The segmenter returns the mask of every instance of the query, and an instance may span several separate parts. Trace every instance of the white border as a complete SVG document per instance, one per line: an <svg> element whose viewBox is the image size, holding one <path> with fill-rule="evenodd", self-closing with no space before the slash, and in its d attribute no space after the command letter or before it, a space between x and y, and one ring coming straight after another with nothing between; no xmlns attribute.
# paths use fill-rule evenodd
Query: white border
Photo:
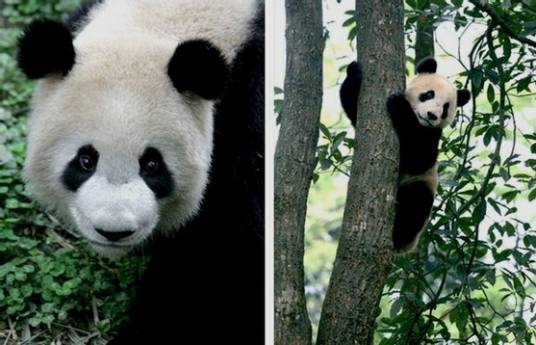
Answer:
<svg viewBox="0 0 536 345"><path fill-rule="evenodd" d="M265 344L270 345L274 343L274 264L273 256L274 250L274 214L273 210L274 192L274 176L275 118L273 102L274 98L274 91L273 93L275 68L274 67L274 54L276 53L274 49L274 7L275 1L266 0L265 3Z"/></svg>

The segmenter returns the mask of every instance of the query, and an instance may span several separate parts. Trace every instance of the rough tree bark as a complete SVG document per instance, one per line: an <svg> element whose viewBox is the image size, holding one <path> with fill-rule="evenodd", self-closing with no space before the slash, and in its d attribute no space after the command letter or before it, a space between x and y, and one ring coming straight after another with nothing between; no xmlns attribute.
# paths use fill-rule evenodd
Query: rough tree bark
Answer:
<svg viewBox="0 0 536 345"><path fill-rule="evenodd" d="M358 53L363 69L364 78L360 95L356 131L356 143L340 240L327 294L324 303L319 328L317 345L372 345L375 320L380 311L379 303L385 279L391 267L392 255L392 232L398 173L399 155L397 138L386 111L386 100L390 94L404 89L404 7L403 0L393 0L383 1L381 7L374 1L356 0L356 9Z"/></svg>
<svg viewBox="0 0 536 345"><path fill-rule="evenodd" d="M417 64L425 58L431 56L435 56L434 35L434 28L433 24L424 12L429 9L430 4L429 0L423 4L424 5L420 8L423 12L417 21L416 31L415 52L415 68L417 68Z"/></svg>
<svg viewBox="0 0 536 345"><path fill-rule="evenodd" d="M279 135L275 155L274 235L275 313L275 345L311 345L311 326L307 311L304 290L304 229L307 199L314 168L316 164L315 157L318 138L323 89L322 80L322 55L324 47L322 13L322 0L286 0L286 21L287 63L284 89L285 95Z"/></svg>

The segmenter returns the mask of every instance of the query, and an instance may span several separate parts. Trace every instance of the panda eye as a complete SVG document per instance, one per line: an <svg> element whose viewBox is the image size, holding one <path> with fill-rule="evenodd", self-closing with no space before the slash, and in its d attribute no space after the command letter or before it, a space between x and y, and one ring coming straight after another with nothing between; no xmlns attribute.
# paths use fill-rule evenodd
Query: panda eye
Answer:
<svg viewBox="0 0 536 345"><path fill-rule="evenodd" d="M156 160L148 160L142 168L142 172L147 175L153 175L157 173L159 169L160 165Z"/></svg>
<svg viewBox="0 0 536 345"><path fill-rule="evenodd" d="M89 172L93 171L95 167L95 164L92 158L88 155L83 155L79 157L79 164L82 169Z"/></svg>
<svg viewBox="0 0 536 345"><path fill-rule="evenodd" d="M90 145L83 147L79 149L77 156L78 156L78 166L82 171L90 173L95 171L97 165L98 159L98 152Z"/></svg>
<svg viewBox="0 0 536 345"><path fill-rule="evenodd" d="M158 174L161 172L163 164L163 159L159 151L150 147L146 149L146 150L139 160L140 168L140 173L144 176L153 176Z"/></svg>
<svg viewBox="0 0 536 345"><path fill-rule="evenodd" d="M139 159L140 170L139 173L145 183L155 194L156 198L161 199L170 195L175 190L175 185L172 174L169 170L163 157L159 150L153 147L147 147Z"/></svg>
<svg viewBox="0 0 536 345"><path fill-rule="evenodd" d="M433 99L435 97L435 93L434 90L430 90L424 93L421 93L419 96L419 100L422 102L424 102L428 100Z"/></svg>

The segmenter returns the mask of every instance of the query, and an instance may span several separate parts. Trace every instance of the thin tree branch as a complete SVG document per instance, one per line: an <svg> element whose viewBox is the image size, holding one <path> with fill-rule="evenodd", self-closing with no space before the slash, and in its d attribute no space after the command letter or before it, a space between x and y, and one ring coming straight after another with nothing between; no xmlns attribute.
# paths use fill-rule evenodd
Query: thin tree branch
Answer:
<svg viewBox="0 0 536 345"><path fill-rule="evenodd" d="M502 28L503 31L509 36L517 40L522 43L529 45L536 48L536 41L532 40L517 33L512 30L508 24L487 1L473 0L469 0L473 5L480 10L488 14L493 21Z"/></svg>

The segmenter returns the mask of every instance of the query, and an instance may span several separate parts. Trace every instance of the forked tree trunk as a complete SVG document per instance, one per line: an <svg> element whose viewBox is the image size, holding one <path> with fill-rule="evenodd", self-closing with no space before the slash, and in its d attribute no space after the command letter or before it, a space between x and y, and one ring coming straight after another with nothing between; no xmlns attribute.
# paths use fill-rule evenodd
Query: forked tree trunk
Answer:
<svg viewBox="0 0 536 345"><path fill-rule="evenodd" d="M274 259L275 287L274 295L275 309L275 345L311 345L311 326L306 307L304 292L304 229L307 199L314 168L316 164L315 157L318 139L320 114L322 102L322 60L323 46L322 0L286 0L287 29L286 33L287 47L287 63L284 89L285 93L279 136L275 154L274 223Z"/></svg>
<svg viewBox="0 0 536 345"><path fill-rule="evenodd" d="M404 0L389 0L380 2L364 0L356 0L358 55L362 64L364 77L359 102L356 130L356 143L340 240L327 294L324 303L319 328L317 345L371 345L373 340L375 320L380 311L379 304L385 279L390 269L393 255L392 233L397 185L399 158L398 140L386 111L386 100L390 94L404 89L405 82L404 71Z"/></svg>

